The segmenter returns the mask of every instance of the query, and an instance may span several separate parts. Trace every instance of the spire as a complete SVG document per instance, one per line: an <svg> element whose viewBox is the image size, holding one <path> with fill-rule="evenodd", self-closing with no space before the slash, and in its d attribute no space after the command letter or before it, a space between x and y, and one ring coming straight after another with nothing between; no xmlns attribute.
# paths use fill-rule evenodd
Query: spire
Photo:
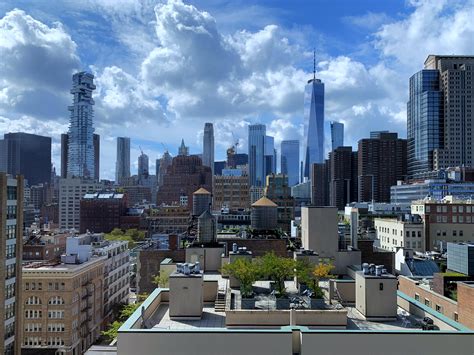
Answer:
<svg viewBox="0 0 474 355"><path fill-rule="evenodd" d="M315 54L315 50L313 50L313 80L317 79L316 78L315 74L316 72L316 67Z"/></svg>

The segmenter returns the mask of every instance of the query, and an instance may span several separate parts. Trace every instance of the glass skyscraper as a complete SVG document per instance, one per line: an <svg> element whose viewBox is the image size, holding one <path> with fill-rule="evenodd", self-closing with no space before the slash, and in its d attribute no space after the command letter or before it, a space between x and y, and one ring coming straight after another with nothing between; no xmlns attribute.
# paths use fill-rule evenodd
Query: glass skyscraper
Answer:
<svg viewBox="0 0 474 355"><path fill-rule="evenodd" d="M281 142L281 173L288 176L288 182L289 186L293 186L299 183L299 140L286 140Z"/></svg>
<svg viewBox="0 0 474 355"><path fill-rule="evenodd" d="M265 136L265 148L264 146L265 154L265 174L264 181L266 181L266 176L276 172L276 151L274 147L274 137L270 136Z"/></svg>
<svg viewBox="0 0 474 355"><path fill-rule="evenodd" d="M117 137L117 149L116 172L116 183L121 184L124 179L130 177L130 138L124 137Z"/></svg>
<svg viewBox="0 0 474 355"><path fill-rule="evenodd" d="M331 149L333 150L339 147L345 146L344 145L344 124L340 122L332 121L330 122L331 140Z"/></svg>
<svg viewBox="0 0 474 355"><path fill-rule="evenodd" d="M304 178L310 178L311 164L316 163L322 163L324 160L324 83L314 77L306 84L304 99L304 148L303 152L304 156Z"/></svg>
<svg viewBox="0 0 474 355"><path fill-rule="evenodd" d="M254 125L249 125L248 148L249 170L249 177L251 186L263 186L265 182L265 148L266 126L262 124L256 124Z"/></svg>
<svg viewBox="0 0 474 355"><path fill-rule="evenodd" d="M94 77L91 73L80 72L73 75L73 86L70 93L73 94L73 105L68 107L70 114L70 123L68 135L68 146L67 175L79 177L92 178L96 177L95 165L93 116L93 109L94 101L91 94L96 87L93 82Z"/></svg>
<svg viewBox="0 0 474 355"><path fill-rule="evenodd" d="M425 69L418 72L411 77L409 83L409 100L407 104L407 127L408 175L413 176L418 173L426 172L433 169L433 149L442 148L443 140L442 111L443 100L439 85L439 70Z"/></svg>

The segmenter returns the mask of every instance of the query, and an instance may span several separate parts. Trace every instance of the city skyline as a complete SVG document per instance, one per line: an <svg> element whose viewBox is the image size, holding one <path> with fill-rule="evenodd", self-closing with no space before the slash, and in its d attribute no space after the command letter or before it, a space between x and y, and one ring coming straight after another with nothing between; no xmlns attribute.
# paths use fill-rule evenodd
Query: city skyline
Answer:
<svg viewBox="0 0 474 355"><path fill-rule="evenodd" d="M80 70L91 71L96 77L95 129L101 136L101 177L113 180L115 176L115 138L125 134L131 138L132 174L136 173L140 145L150 157L153 172L155 159L162 157L166 145L172 155L176 155L180 139L185 137L192 154L201 153L204 121L214 123L216 152L215 161L223 160L234 133L241 150L246 152L248 123L267 124L268 134L274 137L277 150L284 139L302 139L303 111L302 97L305 83L312 76L314 48L318 76L326 85L326 120L342 121L346 127L346 144L353 146L371 130L389 129L406 138L406 103L408 99L408 78L421 69L421 64L429 54L470 54L469 39L474 33L466 18L471 5L465 1L455 1L456 7L446 2L392 3L347 2L338 11L316 2L289 8L286 3L276 2L272 7L254 2L238 6L251 11L230 21L227 14L237 10L230 4L222 7L198 1L191 5L174 2L159 3L155 13L154 4L131 1L119 7L111 3L58 3L53 7L46 3L4 2L0 6L0 18L3 24L0 43L10 64L8 68L1 68L6 97L0 103L0 133L25 132L51 136L53 140L53 161L58 172L60 167L60 134L67 130L67 112L71 75ZM182 41L181 24L189 27L202 26L210 33L210 55L227 57L237 70L234 80L229 80L230 70L208 60L200 44L206 38L191 32L197 46L187 48ZM41 54L56 70L45 69L35 73L25 70L18 75L24 64L14 57L15 50L22 48L26 57L39 45L47 43L53 50ZM178 75L163 68L155 77L147 69L159 59L165 63L174 62L175 56L185 59L176 67L183 73ZM203 85L201 90L176 85L185 79ZM17 35L31 40L21 46L16 40L6 43L5 39ZM85 33L78 24L88 16L94 19ZM402 41L397 34L421 28L408 39ZM172 57L159 55L174 42L178 45L168 52ZM188 58L202 58L190 65ZM115 54L104 59L103 52ZM216 90L219 84L222 88L220 96ZM326 134L326 153L329 145ZM55 21L64 25L57 28Z"/></svg>

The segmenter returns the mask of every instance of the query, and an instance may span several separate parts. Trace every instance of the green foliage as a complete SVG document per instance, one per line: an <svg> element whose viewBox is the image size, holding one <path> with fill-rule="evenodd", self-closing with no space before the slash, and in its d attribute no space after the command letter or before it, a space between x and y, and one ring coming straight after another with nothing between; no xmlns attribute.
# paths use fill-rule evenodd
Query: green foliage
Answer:
<svg viewBox="0 0 474 355"><path fill-rule="evenodd" d="M168 271L160 270L159 274L154 276L153 280L152 282L159 287L164 288L170 287L169 286L169 280L170 272Z"/></svg>
<svg viewBox="0 0 474 355"><path fill-rule="evenodd" d="M140 242L145 240L145 231L141 231L136 229L129 229L125 231L125 232L118 228L115 228L109 233L104 236L106 240L113 240L128 241L129 243L129 248L132 249L136 246L136 242Z"/></svg>
<svg viewBox="0 0 474 355"><path fill-rule="evenodd" d="M110 342L114 340L117 336L119 329L122 325L135 311L135 310L139 308L143 301L133 304L123 304L120 309L118 319L112 322L109 326L107 330L102 332L102 335Z"/></svg>
<svg viewBox="0 0 474 355"><path fill-rule="evenodd" d="M279 257L273 252L267 253L258 261L261 263L261 271L264 276L271 280L275 282L276 287L279 296L283 296L285 292L285 286L284 282L295 275L295 271L296 263L293 259L289 258Z"/></svg>
<svg viewBox="0 0 474 355"><path fill-rule="evenodd" d="M238 258L231 263L227 264L222 267L222 271L236 278L240 283L240 290L243 298L252 294L252 285L258 278L260 274L258 262L244 258Z"/></svg>

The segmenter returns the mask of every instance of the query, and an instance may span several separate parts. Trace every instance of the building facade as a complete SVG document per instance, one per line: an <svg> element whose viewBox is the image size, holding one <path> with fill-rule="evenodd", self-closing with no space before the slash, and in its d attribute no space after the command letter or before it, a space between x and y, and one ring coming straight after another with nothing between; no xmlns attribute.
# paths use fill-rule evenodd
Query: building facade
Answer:
<svg viewBox="0 0 474 355"><path fill-rule="evenodd" d="M425 250L424 225L420 219L408 219L378 218L374 218L374 227L376 231L376 235L379 242L379 247L383 250L395 252L400 248L407 248L412 249L415 251L424 252Z"/></svg>
<svg viewBox="0 0 474 355"><path fill-rule="evenodd" d="M144 154L142 150L140 157L139 155L138 160L138 180L145 178L149 175L149 160L148 155Z"/></svg>
<svg viewBox="0 0 474 355"><path fill-rule="evenodd" d="M325 162L321 164L312 164L311 185L311 204L314 206L329 206L329 187L330 171L330 167L329 160L325 160Z"/></svg>
<svg viewBox="0 0 474 355"><path fill-rule="evenodd" d="M391 186L396 185L398 180L403 180L407 173L407 140L398 138L398 133L380 133L377 138L361 139L358 144L358 202L365 202L371 201L380 202L390 202L390 192Z"/></svg>
<svg viewBox="0 0 474 355"><path fill-rule="evenodd" d="M304 101L304 139L303 143L304 165L304 177L309 178L310 176L311 164L318 163L322 163L324 159L324 83L319 79L314 76L313 79L309 80L305 88Z"/></svg>
<svg viewBox="0 0 474 355"><path fill-rule="evenodd" d="M335 206L340 210L344 209L346 204L357 200L358 187L357 168L358 152L353 152L351 147L339 147L329 154L330 179L329 180L329 200L331 206Z"/></svg>
<svg viewBox="0 0 474 355"><path fill-rule="evenodd" d="M250 208L250 201L249 178L247 175L234 176L230 175L226 175L222 176L215 176L213 183L213 206L214 210L219 210L222 208L227 208L231 210L246 209Z"/></svg>
<svg viewBox="0 0 474 355"><path fill-rule="evenodd" d="M299 183L299 146L299 140L285 140L281 142L281 173L288 176L288 183L291 187Z"/></svg>
<svg viewBox="0 0 474 355"><path fill-rule="evenodd" d="M265 163L265 177L268 175L276 173L276 151L274 145L274 137L270 136L265 136L265 148L264 146L265 153L264 157Z"/></svg>
<svg viewBox="0 0 474 355"><path fill-rule="evenodd" d="M124 179L130 177L130 138L126 137L117 137L116 168L116 183L120 185Z"/></svg>
<svg viewBox="0 0 474 355"><path fill-rule="evenodd" d="M59 226L61 230L71 229L80 230L80 203L81 199L85 194L98 192L103 189L103 185L91 179L85 179L76 177L70 178L60 179L59 188Z"/></svg>
<svg viewBox="0 0 474 355"><path fill-rule="evenodd" d="M0 173L0 277L4 286L0 288L0 353L7 355L20 354L22 334L21 312L22 308L21 303L21 282L22 278L21 263L23 240L23 193L24 183L22 175L14 178L4 173Z"/></svg>
<svg viewBox="0 0 474 355"><path fill-rule="evenodd" d="M202 159L203 161L203 165L211 168L213 176L214 174L214 131L212 123L205 123L203 139L203 155Z"/></svg>
<svg viewBox="0 0 474 355"><path fill-rule="evenodd" d="M67 165L67 176L91 178L96 178L95 165L93 115L93 109L94 101L92 97L92 93L96 87L93 82L94 77L91 73L80 72L73 75L73 86L71 90L73 97L73 105L69 106L70 116L70 124L68 134L68 145L67 150L68 154Z"/></svg>
<svg viewBox="0 0 474 355"><path fill-rule="evenodd" d="M29 186L51 182L51 138L27 133L6 133L0 145L4 158L0 160L0 172L4 172L13 176L19 175L23 175Z"/></svg>
<svg viewBox="0 0 474 355"><path fill-rule="evenodd" d="M248 131L249 135L248 140L249 143L248 150L249 172L250 186L254 186L263 187L265 179L265 148L266 126L261 124L257 124L255 125L249 125Z"/></svg>
<svg viewBox="0 0 474 355"><path fill-rule="evenodd" d="M96 233L109 233L116 228L120 228L121 221L121 217L126 215L128 204L126 195L121 193L91 193L89 194L85 194L80 201L80 225L79 232L82 233L89 231Z"/></svg>
<svg viewBox="0 0 474 355"><path fill-rule="evenodd" d="M336 149L336 148L344 146L344 124L340 122L332 121L330 122L331 140L331 146L332 150Z"/></svg>
<svg viewBox="0 0 474 355"><path fill-rule="evenodd" d="M295 201L291 195L291 188L288 183L288 176L281 174L274 174L266 176L266 183L264 195L278 206L277 209L277 219L278 227L290 234L291 222L294 218Z"/></svg>

